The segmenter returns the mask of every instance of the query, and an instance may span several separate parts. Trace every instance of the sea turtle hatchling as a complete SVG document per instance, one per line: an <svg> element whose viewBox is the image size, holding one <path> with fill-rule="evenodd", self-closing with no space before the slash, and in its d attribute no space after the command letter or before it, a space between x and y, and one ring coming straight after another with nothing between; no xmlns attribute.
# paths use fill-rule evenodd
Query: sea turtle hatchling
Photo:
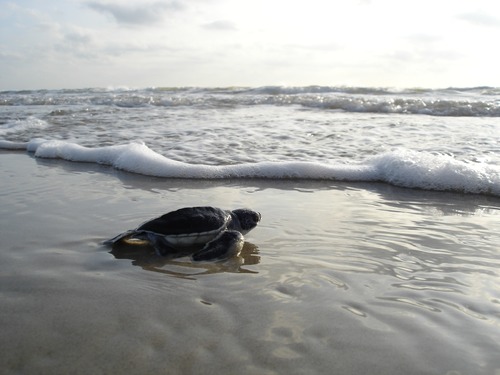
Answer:
<svg viewBox="0 0 500 375"><path fill-rule="evenodd" d="M103 243L111 246L123 242L129 243L134 240L148 241L159 255L167 255L181 251L187 248L204 246L199 250L195 251L191 258L196 261L221 259L239 254L243 246L244 240L243 236L255 227L261 219L260 213L248 209L224 210L212 207L189 207L180 209L168 213L144 223L136 229L127 231Z"/></svg>

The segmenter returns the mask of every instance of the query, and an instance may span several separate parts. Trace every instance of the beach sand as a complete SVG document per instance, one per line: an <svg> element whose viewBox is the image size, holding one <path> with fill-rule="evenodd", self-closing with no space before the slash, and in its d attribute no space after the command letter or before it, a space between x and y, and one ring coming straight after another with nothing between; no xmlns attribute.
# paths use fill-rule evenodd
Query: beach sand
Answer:
<svg viewBox="0 0 500 375"><path fill-rule="evenodd" d="M0 195L0 273L1 287L0 374L388 374L500 374L500 199L492 197L402 189L383 184L360 184L331 182L240 180L209 181L160 179L126 173L96 165L34 158L23 152L0 152L0 175L2 179ZM193 263L187 258L165 260L144 251L124 250L113 255L101 242L156 216L183 206L211 205L229 209L247 206L262 213L262 223L247 236L242 256L222 262Z"/></svg>

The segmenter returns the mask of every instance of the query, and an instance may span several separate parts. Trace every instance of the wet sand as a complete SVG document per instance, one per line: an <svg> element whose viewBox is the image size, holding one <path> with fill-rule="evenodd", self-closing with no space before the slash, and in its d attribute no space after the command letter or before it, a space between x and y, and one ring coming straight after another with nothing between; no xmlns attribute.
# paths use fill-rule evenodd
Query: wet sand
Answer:
<svg viewBox="0 0 500 375"><path fill-rule="evenodd" d="M130 174L95 165L36 159L22 152L0 152L1 191L0 196L0 272L1 288L0 373L11 374L306 374L500 374L500 202L499 198L401 189L382 184L354 184L302 181L206 181L159 179ZM210 205L226 208L249 207L262 213L262 223L249 234L241 256L219 263L191 263L188 258L165 260L145 252L126 250L114 254L100 242L176 207Z"/></svg>

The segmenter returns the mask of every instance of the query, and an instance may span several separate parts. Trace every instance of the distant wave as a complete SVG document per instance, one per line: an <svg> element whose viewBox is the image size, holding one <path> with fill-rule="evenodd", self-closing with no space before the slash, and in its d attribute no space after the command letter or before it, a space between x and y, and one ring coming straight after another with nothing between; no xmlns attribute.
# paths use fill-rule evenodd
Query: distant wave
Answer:
<svg viewBox="0 0 500 375"><path fill-rule="evenodd" d="M0 135L4 135L18 133L25 131L28 131L34 129L44 129L50 126L46 121L31 116L23 120L18 120L6 123L7 124L0 124Z"/></svg>
<svg viewBox="0 0 500 375"><path fill-rule="evenodd" d="M264 86L266 87L248 88L229 87L225 88L188 88L106 89L12 91L0 92L0 106L21 105L110 105L120 107L167 106L190 106L213 107L271 105L281 106L296 105L311 108L330 110L339 110L349 112L396 114L422 114L436 116L469 116L500 117L500 89L492 87L433 89L403 89L321 86L291 87L277 86Z"/></svg>
<svg viewBox="0 0 500 375"><path fill-rule="evenodd" d="M423 94L428 95L439 94L454 95L459 94L473 93L479 95L500 95L500 88L487 86L469 87L454 87L434 89L417 87L413 88L369 87L345 86L332 86L311 85L307 86L271 86L249 87L162 87L136 88L120 87L98 88L64 89L56 90L36 90L0 91L0 95L16 94L17 95L51 95L55 94L78 95L133 93L173 93L196 94L268 94L272 95L291 94L339 93L365 95L400 95Z"/></svg>
<svg viewBox="0 0 500 375"><path fill-rule="evenodd" d="M489 164L459 161L448 155L436 154L399 149L373 157L362 163L348 165L311 162L262 162L231 165L199 165L185 163L169 159L155 152L142 143L137 143L91 148L64 141L36 139L29 142L20 142L0 141L0 148L26 150L41 158L57 158L77 162L86 162L108 165L121 170L145 175L169 178L218 179L241 178L322 180L369 182L385 182L396 186L429 190L462 192L500 196L500 168Z"/></svg>
<svg viewBox="0 0 500 375"><path fill-rule="evenodd" d="M279 95L284 94L306 94L329 93L351 94L362 95L452 95L457 95L469 93L473 93L479 95L500 95L500 88L485 86L478 87L458 88L453 87L440 89L420 88L407 88L373 87L339 86L316 86L267 86L252 88L239 89L239 93L253 93ZM238 88L228 88L228 90L234 91Z"/></svg>

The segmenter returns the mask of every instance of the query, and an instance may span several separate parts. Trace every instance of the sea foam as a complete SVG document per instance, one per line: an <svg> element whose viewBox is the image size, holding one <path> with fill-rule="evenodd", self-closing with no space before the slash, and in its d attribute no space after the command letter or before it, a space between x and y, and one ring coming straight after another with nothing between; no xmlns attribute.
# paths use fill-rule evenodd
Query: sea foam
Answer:
<svg viewBox="0 0 500 375"><path fill-rule="evenodd" d="M0 141L0 148L9 149L22 149L34 153L35 157L64 159L69 161L94 163L112 166L117 169L144 175L169 178L202 179L228 179L232 178L324 180L362 182L385 182L396 186L429 190L462 192L500 196L500 167L481 163L459 161L449 155L415 151L406 149L398 149L372 157L361 163L349 164L337 164L297 161L286 161L280 162L266 161L228 165L213 165L191 164L170 159L156 152L143 143L138 142L120 145L90 148L66 141L34 139L28 142Z"/></svg>

